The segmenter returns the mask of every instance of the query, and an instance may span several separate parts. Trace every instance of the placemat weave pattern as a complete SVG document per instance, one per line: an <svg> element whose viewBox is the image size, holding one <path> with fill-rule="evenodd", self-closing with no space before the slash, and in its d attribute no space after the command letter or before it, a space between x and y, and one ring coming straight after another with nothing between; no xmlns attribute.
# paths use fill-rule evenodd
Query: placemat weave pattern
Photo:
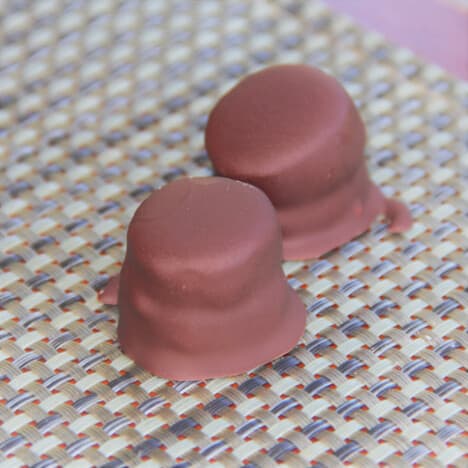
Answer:
<svg viewBox="0 0 468 468"><path fill-rule="evenodd" d="M330 13L319 1L121 1L0 1L2 46L0 54L0 289L0 464L10 467L95 466L262 466L336 466L349 462L356 466L466 466L468 449L467 343L468 308L468 84L452 80L439 69L421 64L407 51L390 47L378 36L362 32L348 20ZM302 62L319 65L344 83L363 113L369 132L368 152L370 173L388 195L396 194L410 204L416 221L411 231L402 236L388 234L384 225L376 223L370 232L318 260L286 263L283 268L308 308L308 327L302 343L290 354L247 375L204 382L166 382L138 368L120 352L116 340L117 310L98 303L95 293L119 267L125 250L125 228L136 207L152 190L179 176L212 174L202 143L207 114L219 96L244 74L274 62Z"/></svg>

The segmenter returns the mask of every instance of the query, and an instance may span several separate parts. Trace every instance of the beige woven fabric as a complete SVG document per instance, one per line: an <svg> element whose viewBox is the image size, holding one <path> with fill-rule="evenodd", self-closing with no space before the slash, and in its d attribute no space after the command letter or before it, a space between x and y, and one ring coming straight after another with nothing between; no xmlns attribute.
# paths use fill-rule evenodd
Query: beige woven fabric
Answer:
<svg viewBox="0 0 468 468"><path fill-rule="evenodd" d="M353 465L358 466L466 466L468 449L467 342L468 266L468 86L445 75L440 69L421 64L409 52L390 47L378 36L362 32L347 19L333 15L318 1L269 2L265 0L1 1L0 104L0 265L0 466L69 467L178 466L270 467L280 462L292 467ZM203 130L207 114L219 96L245 73L274 62L304 62L320 66L340 79L358 104L368 125L369 172L388 194L396 194L409 203L416 219L413 230L402 236L388 234L384 225L375 224L371 231L321 259L284 264L291 283L308 308L308 326L302 343L292 353L247 375L204 382L170 383L146 373L120 352L116 340L117 309L100 306L95 293L119 268L125 247L125 229L133 211L150 191L177 177L209 175L212 171L203 148Z"/></svg>

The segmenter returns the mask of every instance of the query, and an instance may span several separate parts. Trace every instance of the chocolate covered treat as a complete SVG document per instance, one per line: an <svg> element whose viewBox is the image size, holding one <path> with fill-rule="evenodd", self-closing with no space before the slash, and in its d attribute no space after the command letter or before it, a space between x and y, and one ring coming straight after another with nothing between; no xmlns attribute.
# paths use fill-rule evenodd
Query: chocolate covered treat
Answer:
<svg viewBox="0 0 468 468"><path fill-rule="evenodd" d="M386 199L378 187L369 179L364 152L366 136L363 123L351 99L341 85L333 78L317 69L303 65L280 65L263 70L244 79L221 99L210 114L205 135L206 148L218 174L250 183L262 189L268 196L277 210L282 229L285 259L301 259L319 256L366 231L380 213L388 219L390 232L400 232L410 228L412 221L409 210L401 202Z"/></svg>
<svg viewBox="0 0 468 468"><path fill-rule="evenodd" d="M220 177L179 179L154 192L137 210L128 229L126 255L120 275L112 280L100 296L105 303L118 304L120 312L118 335L123 351L142 367L159 376L176 380L201 379L239 374L282 355L294 347L304 331L306 314L304 305L288 284L281 267L282 255L281 232L275 211L267 197L258 189L245 183Z"/></svg>

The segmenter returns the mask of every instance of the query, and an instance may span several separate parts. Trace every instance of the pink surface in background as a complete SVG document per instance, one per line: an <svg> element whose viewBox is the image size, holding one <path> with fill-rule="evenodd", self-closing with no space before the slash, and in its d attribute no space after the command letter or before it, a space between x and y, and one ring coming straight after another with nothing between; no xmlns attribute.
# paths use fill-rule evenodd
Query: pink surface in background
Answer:
<svg viewBox="0 0 468 468"><path fill-rule="evenodd" d="M371 29L378 31L394 42L409 48L426 60L440 65L450 72L464 79L468 79L468 8L452 0L324 0L334 9L348 14L356 19L363 25Z"/></svg>

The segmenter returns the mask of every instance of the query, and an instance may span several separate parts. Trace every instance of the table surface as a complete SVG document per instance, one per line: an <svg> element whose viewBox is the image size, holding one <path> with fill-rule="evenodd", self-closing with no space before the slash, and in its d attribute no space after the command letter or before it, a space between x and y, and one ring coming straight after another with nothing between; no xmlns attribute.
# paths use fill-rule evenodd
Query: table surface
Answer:
<svg viewBox="0 0 468 468"><path fill-rule="evenodd" d="M348 462L355 466L466 466L467 447L468 241L468 93L467 84L387 43L379 34L364 32L349 19L332 12L319 1L280 2L238 0L110 1L53 0L32 2L3 2L0 62L0 356L0 465L10 467L181 466L269 467L281 462L288 466L336 466ZM318 66L340 79L355 101L368 127L367 155L370 174L387 195L396 195L410 205L416 223L405 235L391 235L383 224L375 223L369 232L319 259L283 264L290 283L308 308L307 330L298 346L286 356L241 376L200 382L170 382L147 373L122 354L116 340L117 308L101 306L95 294L119 268L124 254L126 225L137 206L151 191L178 177L213 174L202 143L207 114L221 94L249 72L278 62L302 62Z"/></svg>
<svg viewBox="0 0 468 468"><path fill-rule="evenodd" d="M326 0L327 4L336 10L350 15L366 27L378 31L396 43L409 48L426 60L440 65L451 73L463 79L468 81L468 0L378 0Z"/></svg>

